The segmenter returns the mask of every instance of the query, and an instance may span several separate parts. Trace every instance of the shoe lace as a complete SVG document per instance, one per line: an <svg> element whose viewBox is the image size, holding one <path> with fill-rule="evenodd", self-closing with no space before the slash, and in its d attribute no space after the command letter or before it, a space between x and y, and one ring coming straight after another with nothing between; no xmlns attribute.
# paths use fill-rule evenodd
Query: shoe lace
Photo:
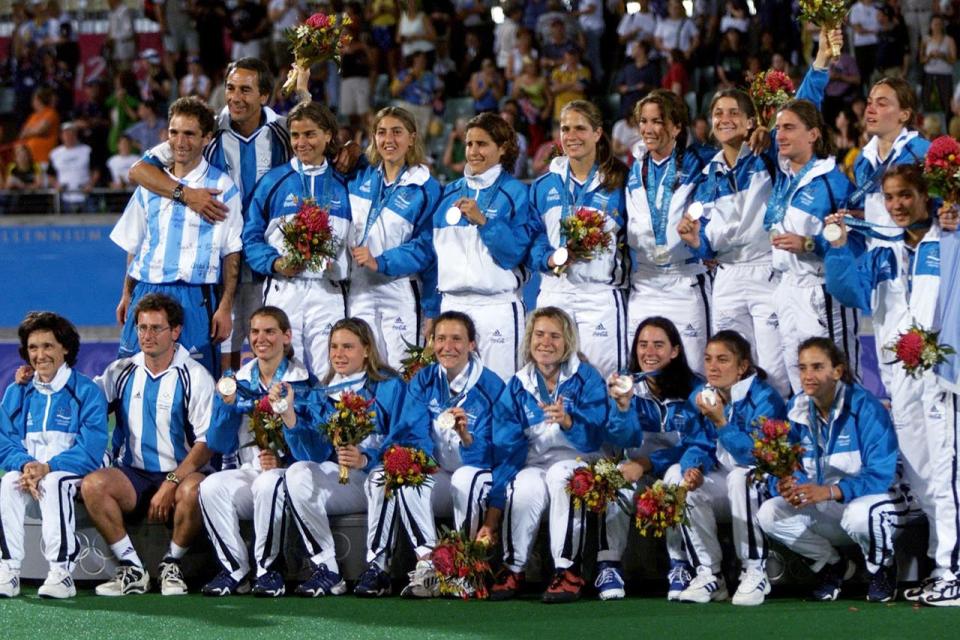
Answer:
<svg viewBox="0 0 960 640"><path fill-rule="evenodd" d="M182 582L182 573L179 567L176 563L162 563L160 573L161 580L170 580Z"/></svg>
<svg viewBox="0 0 960 640"><path fill-rule="evenodd" d="M557 572L554 576L549 587L550 590L559 589L566 581L566 572Z"/></svg>
<svg viewBox="0 0 960 640"><path fill-rule="evenodd" d="M369 565L361 575L359 582L362 584L371 584L375 583L378 577L380 572L378 568L373 565Z"/></svg>
<svg viewBox="0 0 960 640"><path fill-rule="evenodd" d="M684 565L678 564L670 569L668 576L668 580L671 582L681 582L688 583L691 579L691 574Z"/></svg>
<svg viewBox="0 0 960 640"><path fill-rule="evenodd" d="M619 576L616 571L616 570L610 567L606 567L601 570L598 578L597 583L601 585L605 583L614 582L620 583Z"/></svg>

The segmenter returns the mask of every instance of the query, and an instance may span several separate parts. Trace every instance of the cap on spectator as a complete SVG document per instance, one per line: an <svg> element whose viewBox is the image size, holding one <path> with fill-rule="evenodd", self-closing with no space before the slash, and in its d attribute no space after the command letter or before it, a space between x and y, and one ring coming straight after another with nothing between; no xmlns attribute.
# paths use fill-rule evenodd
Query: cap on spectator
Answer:
<svg viewBox="0 0 960 640"><path fill-rule="evenodd" d="M77 124L72 121L66 121L68 122L64 122L61 126L61 131L64 131L72 129L77 129Z"/></svg>
<svg viewBox="0 0 960 640"><path fill-rule="evenodd" d="M157 50L152 48L148 48L141 53L141 59L145 60L152 63L160 63L160 55Z"/></svg>
<svg viewBox="0 0 960 640"><path fill-rule="evenodd" d="M193 56L189 57L188 62L194 64L199 64L200 62L200 57L198 56Z"/></svg>

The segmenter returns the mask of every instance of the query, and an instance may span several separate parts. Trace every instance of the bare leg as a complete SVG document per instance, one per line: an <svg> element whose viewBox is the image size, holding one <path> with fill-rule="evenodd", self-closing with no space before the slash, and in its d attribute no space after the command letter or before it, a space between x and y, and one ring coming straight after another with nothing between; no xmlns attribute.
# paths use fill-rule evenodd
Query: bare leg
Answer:
<svg viewBox="0 0 960 640"><path fill-rule="evenodd" d="M192 542L202 529L203 525L199 502L199 484L206 477L200 473L192 473L181 482L177 490L176 495L172 541L182 547L189 547Z"/></svg>
<svg viewBox="0 0 960 640"><path fill-rule="evenodd" d="M81 490L86 508L97 529L108 545L115 544L126 536L123 520L123 514L133 511L136 505L136 494L133 486L127 477L118 469L100 469L86 476L82 481Z"/></svg>

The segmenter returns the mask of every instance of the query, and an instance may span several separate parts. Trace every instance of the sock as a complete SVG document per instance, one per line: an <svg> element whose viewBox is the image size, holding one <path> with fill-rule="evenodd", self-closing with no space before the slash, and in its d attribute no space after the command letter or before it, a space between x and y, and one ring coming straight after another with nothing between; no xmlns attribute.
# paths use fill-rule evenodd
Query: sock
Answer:
<svg viewBox="0 0 960 640"><path fill-rule="evenodd" d="M165 558L168 558L177 561L181 560L187 553L189 549L188 547L182 547L177 544L171 540L169 548Z"/></svg>
<svg viewBox="0 0 960 640"><path fill-rule="evenodd" d="M121 564L133 565L142 569L143 564L134 547L128 535L125 535L122 539L117 542L110 545L112 551Z"/></svg>

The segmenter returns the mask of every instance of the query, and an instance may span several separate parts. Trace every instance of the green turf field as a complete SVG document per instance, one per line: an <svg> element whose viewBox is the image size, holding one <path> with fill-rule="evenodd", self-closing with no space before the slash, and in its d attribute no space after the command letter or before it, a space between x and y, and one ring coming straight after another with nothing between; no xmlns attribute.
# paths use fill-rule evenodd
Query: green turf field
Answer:
<svg viewBox="0 0 960 640"><path fill-rule="evenodd" d="M157 638L214 640L219 638L340 639L430 640L473 638L516 638L605 640L615 638L646 639L749 638L838 640L842 639L955 639L960 622L960 610L920 608L902 601L887 605L872 605L854 598L831 603L806 602L792 598L775 598L758 608L736 608L729 604L683 605L656 598L632 598L619 602L584 601L570 605L547 606L532 597L510 602L411 601L394 598L369 601L347 596L311 600L289 597L276 600L257 599L247 596L210 600L197 595L175 598L152 595L111 599L96 597L87 589L71 601L40 600L32 587L17 599L0 601L0 638L45 640L70 639Z"/></svg>

